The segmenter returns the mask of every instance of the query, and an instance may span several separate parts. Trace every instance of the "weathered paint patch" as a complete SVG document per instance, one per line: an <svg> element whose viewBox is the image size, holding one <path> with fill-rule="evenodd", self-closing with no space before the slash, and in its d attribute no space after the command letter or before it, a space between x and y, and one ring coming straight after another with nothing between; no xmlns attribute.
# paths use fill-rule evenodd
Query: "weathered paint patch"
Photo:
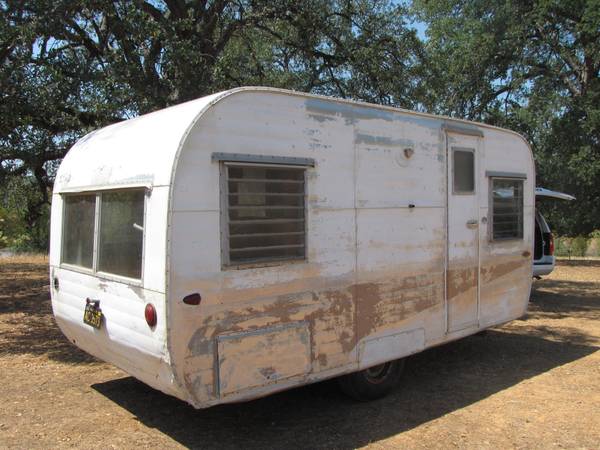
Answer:
<svg viewBox="0 0 600 450"><path fill-rule="evenodd" d="M395 146L414 147L415 145L414 140L401 138L394 138L387 136L371 135L363 133L357 133L355 137L355 142L358 144L364 144L380 146L386 146L391 147Z"/></svg>
<svg viewBox="0 0 600 450"><path fill-rule="evenodd" d="M218 354L219 392L221 397L244 390L273 383L296 376L305 376L310 372L311 364L308 326L304 322L231 335L218 336Z"/></svg>
<svg viewBox="0 0 600 450"><path fill-rule="evenodd" d="M308 114L307 116L311 119L312 119L318 122L323 123L333 121L337 120L335 118L327 115L319 114Z"/></svg>
<svg viewBox="0 0 600 450"><path fill-rule="evenodd" d="M477 295L478 274L479 270L476 266L465 267L455 264L452 269L447 271L447 291L448 313L448 326L450 331L455 331L472 325L477 323L478 300Z"/></svg>
<svg viewBox="0 0 600 450"><path fill-rule="evenodd" d="M368 339L361 342L359 350L359 368L364 369L393 359L397 359L419 351L423 350L425 346L425 332L423 328L416 329L384 336Z"/></svg>
<svg viewBox="0 0 600 450"><path fill-rule="evenodd" d="M512 319L521 315L526 309L528 298L521 293L528 292L531 281L532 270L531 259L513 255L502 257L490 257L482 262L480 294L480 325L484 326L496 323L502 318Z"/></svg>
<svg viewBox="0 0 600 450"><path fill-rule="evenodd" d="M477 287L478 267L464 267L462 268L456 268L447 271L447 297L449 301L460 296L469 290Z"/></svg>
<svg viewBox="0 0 600 450"><path fill-rule="evenodd" d="M307 291L246 300L242 303L232 304L206 316L189 341L188 348L190 360L217 353L217 338L224 333L243 333L301 321L308 324L312 374L322 372L357 362L357 345L360 339L387 329L393 329L401 321L409 321L430 308L443 305L442 273L402 276L393 272L388 278L315 291ZM210 381L204 374L204 382L210 385ZM296 283L291 283L287 288L293 288ZM232 291L228 298L235 298ZM327 283L315 282L316 286ZM210 397L214 399L215 391ZM439 309L434 313L439 315Z"/></svg>
<svg viewBox="0 0 600 450"><path fill-rule="evenodd" d="M348 125L354 124L361 120L381 120L389 122L394 121L401 121L409 123L416 126L435 129L437 131L441 128L442 122L441 120L407 114L402 114L399 110L398 112L361 105L355 105L323 99L308 98L304 102L305 108L309 113L309 117L316 115L322 116L325 115L342 117Z"/></svg>
<svg viewBox="0 0 600 450"><path fill-rule="evenodd" d="M301 322L307 323L310 366L309 373L314 374L359 363L360 345L369 340L398 334L398 330L410 330L419 324L429 329L441 329L442 325L444 298L444 279L443 272L419 270L415 268L413 273L400 273L392 271L385 276L354 284L338 285L332 288L286 294L280 293L272 297L246 298L232 308L226 307L207 315L188 343L191 358L200 358L207 365L213 355L221 355L216 346L220 336L224 333L244 333ZM449 276L449 296L455 298L466 289L470 290L476 287L476 268L464 267ZM519 261L502 260L497 264L482 267L482 280L491 283L495 283L512 273L511 268L517 267L515 274L525 266ZM279 373L274 365L265 360L254 376L263 378L262 383L269 383L268 378ZM216 372L205 371L190 378L190 382L197 384L199 376L205 386L220 382ZM212 388L194 389L201 397L200 402L216 398L218 385ZM278 292L299 287L296 283L287 283L276 288L272 287L261 292ZM328 282L314 280L314 286L326 286ZM235 299L233 288L226 298ZM505 314L511 313L515 308L509 308ZM261 290L257 289L253 294L260 295ZM242 384L243 377L237 380ZM511 305L516 303L509 299Z"/></svg>
<svg viewBox="0 0 600 450"><path fill-rule="evenodd" d="M500 261L491 261L483 264L481 269L482 283L489 283L511 274L524 268L531 271L531 258L516 257L518 258L511 257L510 259L506 260L498 258Z"/></svg>
<svg viewBox="0 0 600 450"><path fill-rule="evenodd" d="M355 286L355 292L358 312L357 327L357 339L362 339L383 329L394 327L401 322L443 302L443 273L438 273L409 276L404 278L391 279L380 282L374 282L362 283Z"/></svg>
<svg viewBox="0 0 600 450"><path fill-rule="evenodd" d="M307 111L321 115L328 115L339 116L345 119L347 124L353 124L359 119L380 119L389 121L393 120L393 113L389 111L375 109L373 108L363 108L353 105L312 98L307 98L304 103Z"/></svg>

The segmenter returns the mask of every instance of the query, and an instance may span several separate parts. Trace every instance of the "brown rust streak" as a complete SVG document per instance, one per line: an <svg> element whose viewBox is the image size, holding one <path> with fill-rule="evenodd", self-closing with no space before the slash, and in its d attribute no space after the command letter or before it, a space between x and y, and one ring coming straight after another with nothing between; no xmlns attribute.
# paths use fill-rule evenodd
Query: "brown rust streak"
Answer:
<svg viewBox="0 0 600 450"><path fill-rule="evenodd" d="M324 353L319 353L315 358L321 367L325 367L328 365L327 362L327 355Z"/></svg>
<svg viewBox="0 0 600 450"><path fill-rule="evenodd" d="M447 277L447 297L449 301L470 289L477 287L477 267L468 267L466 268L460 268L448 270Z"/></svg>
<svg viewBox="0 0 600 450"><path fill-rule="evenodd" d="M305 317L311 323L311 338L313 345L313 358L318 358L322 354L319 350L320 345L324 337L330 336L329 340L339 342L341 353L348 354L355 347L354 318L354 312L355 306L352 295L352 287L348 288L325 291L318 294L319 298L324 298L328 308L322 311L317 310Z"/></svg>
<svg viewBox="0 0 600 450"><path fill-rule="evenodd" d="M521 257L517 259L513 258L499 262L495 258L492 263L483 264L480 271L480 284L488 284L508 275L512 275L516 271L526 268L532 262L528 259L524 259ZM449 270L447 276L447 296L448 300L458 296L462 293L477 286L477 267L474 266L470 267L463 267Z"/></svg>
<svg viewBox="0 0 600 450"><path fill-rule="evenodd" d="M402 278L398 280L390 280L377 283L373 282L355 285L355 300L357 304L357 341L375 332L379 329L391 326L443 302L441 286L442 282L441 274L426 274Z"/></svg>
<svg viewBox="0 0 600 450"><path fill-rule="evenodd" d="M188 357L193 358L202 355L212 355L216 358L216 336L300 321L308 321L310 332L310 344L314 370L318 372L351 362L350 357L359 340L375 332L396 325L400 322L443 302L442 273L428 273L398 277L398 275L356 284L339 285L333 288L284 294L266 297L262 295L249 301L230 305L233 309L219 311L204 317L203 321L188 342ZM280 291L282 286L267 292Z"/></svg>
<svg viewBox="0 0 600 450"><path fill-rule="evenodd" d="M310 321L312 335L317 325L319 334L326 331L335 333L330 341L339 340L343 352L350 352L355 346L358 339L366 336L379 327L403 320L412 314L421 312L442 301L440 289L441 276L427 274L401 278L397 280L374 281L317 292L303 292L295 294L280 295L274 298L267 298L251 305L240 305L234 310L220 312L207 317L200 328L189 342L189 350L194 354L210 351L211 341L215 336L227 332L247 331L258 328L301 320ZM357 305L359 319L354 333L354 305Z"/></svg>
<svg viewBox="0 0 600 450"><path fill-rule="evenodd" d="M531 260L528 258L518 257L520 258L513 258L509 260L495 264L491 263L482 265L481 271L482 283L486 284L494 281L513 272L527 267L531 264Z"/></svg>
<svg viewBox="0 0 600 450"><path fill-rule="evenodd" d="M319 292L303 292L296 294L281 295L274 298L267 298L250 305L239 306L234 310L217 313L207 317L189 342L188 347L191 354L196 354L214 351L214 338L220 334L250 330L297 321L309 321L311 332L311 343L313 358L317 359L322 355L319 351L320 341L326 338L326 342L337 342L340 346L340 352L347 353L356 345L353 331L354 305L351 293L349 288L338 288Z"/></svg>
<svg viewBox="0 0 600 450"><path fill-rule="evenodd" d="M447 278L448 322L450 329L457 329L471 323L477 319L477 290L478 266L464 267L455 267L447 272Z"/></svg>
<svg viewBox="0 0 600 450"><path fill-rule="evenodd" d="M236 304L227 305L233 309L219 311L205 317L202 323L188 342L188 356L212 355L216 358L215 339L218 335L255 329L298 321L307 321L310 329L310 344L314 371L319 371L335 367L343 362L348 364L351 353L361 339L387 328L392 328L402 322L443 303L443 277L441 272L430 271L419 275L391 273L384 279L380 277L360 283L338 283L336 287L324 288L325 280L318 280L311 291L305 283L294 282L265 289L239 290ZM481 281L483 285L513 278L529 264L530 259L513 258L495 259L481 268ZM475 286L477 270L472 267L465 267L448 272L448 295L450 299ZM235 290L230 288L225 296L229 301L235 298ZM187 384L195 383L193 375L187 380ZM305 288L290 294L290 289Z"/></svg>

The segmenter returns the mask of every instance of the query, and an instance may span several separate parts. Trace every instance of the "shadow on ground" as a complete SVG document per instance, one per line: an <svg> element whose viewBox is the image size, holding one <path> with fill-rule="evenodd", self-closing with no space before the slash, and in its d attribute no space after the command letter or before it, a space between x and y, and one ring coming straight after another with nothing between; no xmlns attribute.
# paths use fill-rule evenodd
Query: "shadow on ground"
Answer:
<svg viewBox="0 0 600 450"><path fill-rule="evenodd" d="M526 318L549 319L580 318L578 319L600 320L600 283L576 281L544 279L534 282L528 312Z"/></svg>
<svg viewBox="0 0 600 450"><path fill-rule="evenodd" d="M403 379L403 387L388 398L369 403L355 403L341 394L333 380L292 390L254 401L231 405L223 405L204 410L195 410L184 403L154 390L130 377L94 385L94 389L135 415L146 426L157 429L186 447L197 448L276 448L283 447L306 448L354 448L398 434L490 396L529 378L590 354L597 350L593 346L574 344L545 339L540 337L491 330L482 336L475 336L424 352L411 358Z"/></svg>
<svg viewBox="0 0 600 450"><path fill-rule="evenodd" d="M292 390L246 403L219 406L198 412L184 403L156 391L130 377L95 385L94 389L129 411L148 427L155 428L185 446L193 448L262 448L267 447L354 448L398 434L457 410L517 384L522 381L591 354L598 349L593 338L576 329L565 327L550 328L531 324L525 320L510 330L494 330L426 351L410 358L401 389L385 399L370 403L355 403L340 393L334 380ZM545 280L535 285L528 319L550 314L557 319L574 315L596 317L600 311L600 298L597 294L598 284Z"/></svg>

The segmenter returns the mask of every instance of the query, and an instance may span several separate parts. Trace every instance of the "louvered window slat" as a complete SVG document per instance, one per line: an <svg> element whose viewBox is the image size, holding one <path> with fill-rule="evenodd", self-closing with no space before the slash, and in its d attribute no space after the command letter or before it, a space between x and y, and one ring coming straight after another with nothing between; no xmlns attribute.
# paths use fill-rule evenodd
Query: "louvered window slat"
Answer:
<svg viewBox="0 0 600 450"><path fill-rule="evenodd" d="M296 167L252 164L245 165L237 164L231 165L225 164L223 169L224 181L222 185L224 189L223 216L225 229L224 238L224 259L227 266L266 262L304 259L306 250L305 227L305 167Z"/></svg>
<svg viewBox="0 0 600 450"><path fill-rule="evenodd" d="M492 178L492 240L515 239L523 239L523 180L495 178Z"/></svg>

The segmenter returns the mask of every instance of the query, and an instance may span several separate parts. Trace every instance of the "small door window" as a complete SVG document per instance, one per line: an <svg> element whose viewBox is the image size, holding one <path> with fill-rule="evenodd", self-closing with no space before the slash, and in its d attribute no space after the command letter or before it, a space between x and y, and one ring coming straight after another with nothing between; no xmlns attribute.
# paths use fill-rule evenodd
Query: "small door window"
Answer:
<svg viewBox="0 0 600 450"><path fill-rule="evenodd" d="M453 194L475 194L475 176L474 149L463 149L453 148L452 155L453 179Z"/></svg>

